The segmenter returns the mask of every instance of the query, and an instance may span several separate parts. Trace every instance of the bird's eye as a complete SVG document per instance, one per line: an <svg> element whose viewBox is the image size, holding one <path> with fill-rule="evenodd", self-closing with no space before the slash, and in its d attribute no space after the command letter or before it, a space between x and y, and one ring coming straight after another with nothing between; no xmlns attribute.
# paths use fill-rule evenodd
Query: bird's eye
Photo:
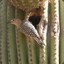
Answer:
<svg viewBox="0 0 64 64"><path fill-rule="evenodd" d="M11 22L14 22L14 19L12 19Z"/></svg>
<svg viewBox="0 0 64 64"><path fill-rule="evenodd" d="M14 22L14 19L13 20Z"/></svg>

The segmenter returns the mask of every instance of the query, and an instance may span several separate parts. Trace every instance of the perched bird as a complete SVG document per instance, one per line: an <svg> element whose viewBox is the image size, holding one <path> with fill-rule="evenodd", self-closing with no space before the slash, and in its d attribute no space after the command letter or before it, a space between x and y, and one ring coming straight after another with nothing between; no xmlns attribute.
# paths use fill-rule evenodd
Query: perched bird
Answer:
<svg viewBox="0 0 64 64"><path fill-rule="evenodd" d="M30 20L25 20L21 21L20 19L13 19L13 21L12 19L10 23L16 26L18 30L26 36L32 37L38 44L42 46L43 45L45 45L40 38L40 37L36 29L31 22L28 21Z"/></svg>

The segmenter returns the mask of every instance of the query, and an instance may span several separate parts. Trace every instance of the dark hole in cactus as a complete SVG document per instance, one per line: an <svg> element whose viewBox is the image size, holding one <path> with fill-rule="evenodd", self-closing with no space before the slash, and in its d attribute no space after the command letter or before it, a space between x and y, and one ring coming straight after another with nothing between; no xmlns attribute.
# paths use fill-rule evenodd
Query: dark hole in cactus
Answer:
<svg viewBox="0 0 64 64"><path fill-rule="evenodd" d="M36 29L38 24L39 24L41 17L42 16L38 16L34 15L29 17L29 21L35 26Z"/></svg>

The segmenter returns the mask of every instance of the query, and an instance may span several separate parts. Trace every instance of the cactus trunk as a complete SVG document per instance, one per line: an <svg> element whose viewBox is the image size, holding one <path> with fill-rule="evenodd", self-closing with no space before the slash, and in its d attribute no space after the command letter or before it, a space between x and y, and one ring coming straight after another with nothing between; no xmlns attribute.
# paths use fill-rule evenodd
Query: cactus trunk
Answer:
<svg viewBox="0 0 64 64"><path fill-rule="evenodd" d="M50 4L49 5L48 0L29 0L31 1L27 0L0 0L0 64L64 64L64 44L63 46L64 42L64 21L63 23L64 19L64 0L50 0ZM42 49L32 38L26 36L18 31L16 27L13 25L12 25L9 23L11 19L16 18L18 18L22 20L25 18L26 12L27 11L32 11L30 10L34 11L35 8L38 9L39 5L40 4L42 3L43 4L42 7L43 7L42 16L40 23L41 27L42 26L41 30L42 32L42 38L43 38L42 40L45 45L45 47L44 45ZM36 20L35 22L37 22ZM43 24L44 22L44 26Z"/></svg>

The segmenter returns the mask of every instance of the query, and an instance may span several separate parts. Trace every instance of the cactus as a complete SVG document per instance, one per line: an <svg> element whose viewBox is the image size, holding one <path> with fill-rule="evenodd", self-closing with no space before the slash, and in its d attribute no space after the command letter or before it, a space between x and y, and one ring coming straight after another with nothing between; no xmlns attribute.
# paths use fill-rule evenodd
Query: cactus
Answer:
<svg viewBox="0 0 64 64"><path fill-rule="evenodd" d="M7 18L6 20L7 16L6 17L7 13L6 14L7 10L6 8L7 8L6 2L7 3L5 0L1 0L0 5L1 5L0 8L1 13L0 14L0 21L1 25L0 23L1 27L1 35L0 39L1 51L1 63L3 64L7 64L8 62L8 57L7 54L8 56L7 48L7 44L6 46L7 42Z"/></svg>
<svg viewBox="0 0 64 64"><path fill-rule="evenodd" d="M55 64L59 64L59 38L60 30L59 17L59 4L58 0L53 0L55 1L51 1L51 5L52 3L51 8L51 13L52 11L51 16L52 16L51 25L51 57L50 55L51 59L50 63ZM52 15L52 13L53 13L53 14ZM53 45L53 46L52 47L52 45ZM52 54L52 52L53 52L53 53Z"/></svg>
<svg viewBox="0 0 64 64"><path fill-rule="evenodd" d="M44 12L42 16L43 18L44 19L40 19L43 21L40 23L44 23L42 22L47 23L47 24L44 25L46 26L43 26L42 33L43 41L47 46L47 40L46 42L47 37L46 39L47 34L48 20L48 0L46 0L45 2L44 0L44 4L43 8L44 8L43 12ZM46 51L46 46L42 47L44 48L40 48L40 55L39 62L40 60L39 64L47 64L47 58L46 54L47 50Z"/></svg>
<svg viewBox="0 0 64 64"><path fill-rule="evenodd" d="M17 51L16 44L16 40L15 27L9 24L7 24L7 36L8 42L7 40L8 46L7 44L8 50L8 62L12 64L17 64L18 63L17 60L18 59L17 56ZM10 22L11 18L14 18L15 16L15 11L14 7L10 6L7 6L7 22Z"/></svg>
<svg viewBox="0 0 64 64"><path fill-rule="evenodd" d="M48 0L4 0L0 0L0 64L64 64L64 48L63 43L64 45L63 41L64 43L64 25L63 20L64 22L64 16L63 18L64 14L64 0L49 0L50 1L50 5L49 6ZM30 12L32 10L39 7L40 3L44 4L42 5L43 9L42 11L43 11L41 20L43 20L40 23L41 27L42 25L41 32L42 30L42 35L43 39L42 40L46 45L42 48L37 44L36 43L34 40L28 37L27 37L23 34L18 31L15 26L14 26L9 23L11 19L16 18L18 18L22 20L25 19L25 16L28 11ZM43 27L43 23L45 24Z"/></svg>
<svg viewBox="0 0 64 64"><path fill-rule="evenodd" d="M60 31L60 44L59 42L60 46L59 50L60 54L59 52L60 56L60 64L64 64L64 59L63 61L64 58L64 54L63 56L64 53L64 49L63 51L64 47L63 44L64 46L64 21L63 23L64 19L63 17L64 15L63 11L64 13L64 0L60 0L60 26L61 24Z"/></svg>
<svg viewBox="0 0 64 64"><path fill-rule="evenodd" d="M18 8L23 10L24 11L30 10L34 8L37 8L39 4L38 5L39 1L37 0L33 0L35 1L31 0L30 1L26 0L17 0L19 1L15 0L8 0L12 5Z"/></svg>

